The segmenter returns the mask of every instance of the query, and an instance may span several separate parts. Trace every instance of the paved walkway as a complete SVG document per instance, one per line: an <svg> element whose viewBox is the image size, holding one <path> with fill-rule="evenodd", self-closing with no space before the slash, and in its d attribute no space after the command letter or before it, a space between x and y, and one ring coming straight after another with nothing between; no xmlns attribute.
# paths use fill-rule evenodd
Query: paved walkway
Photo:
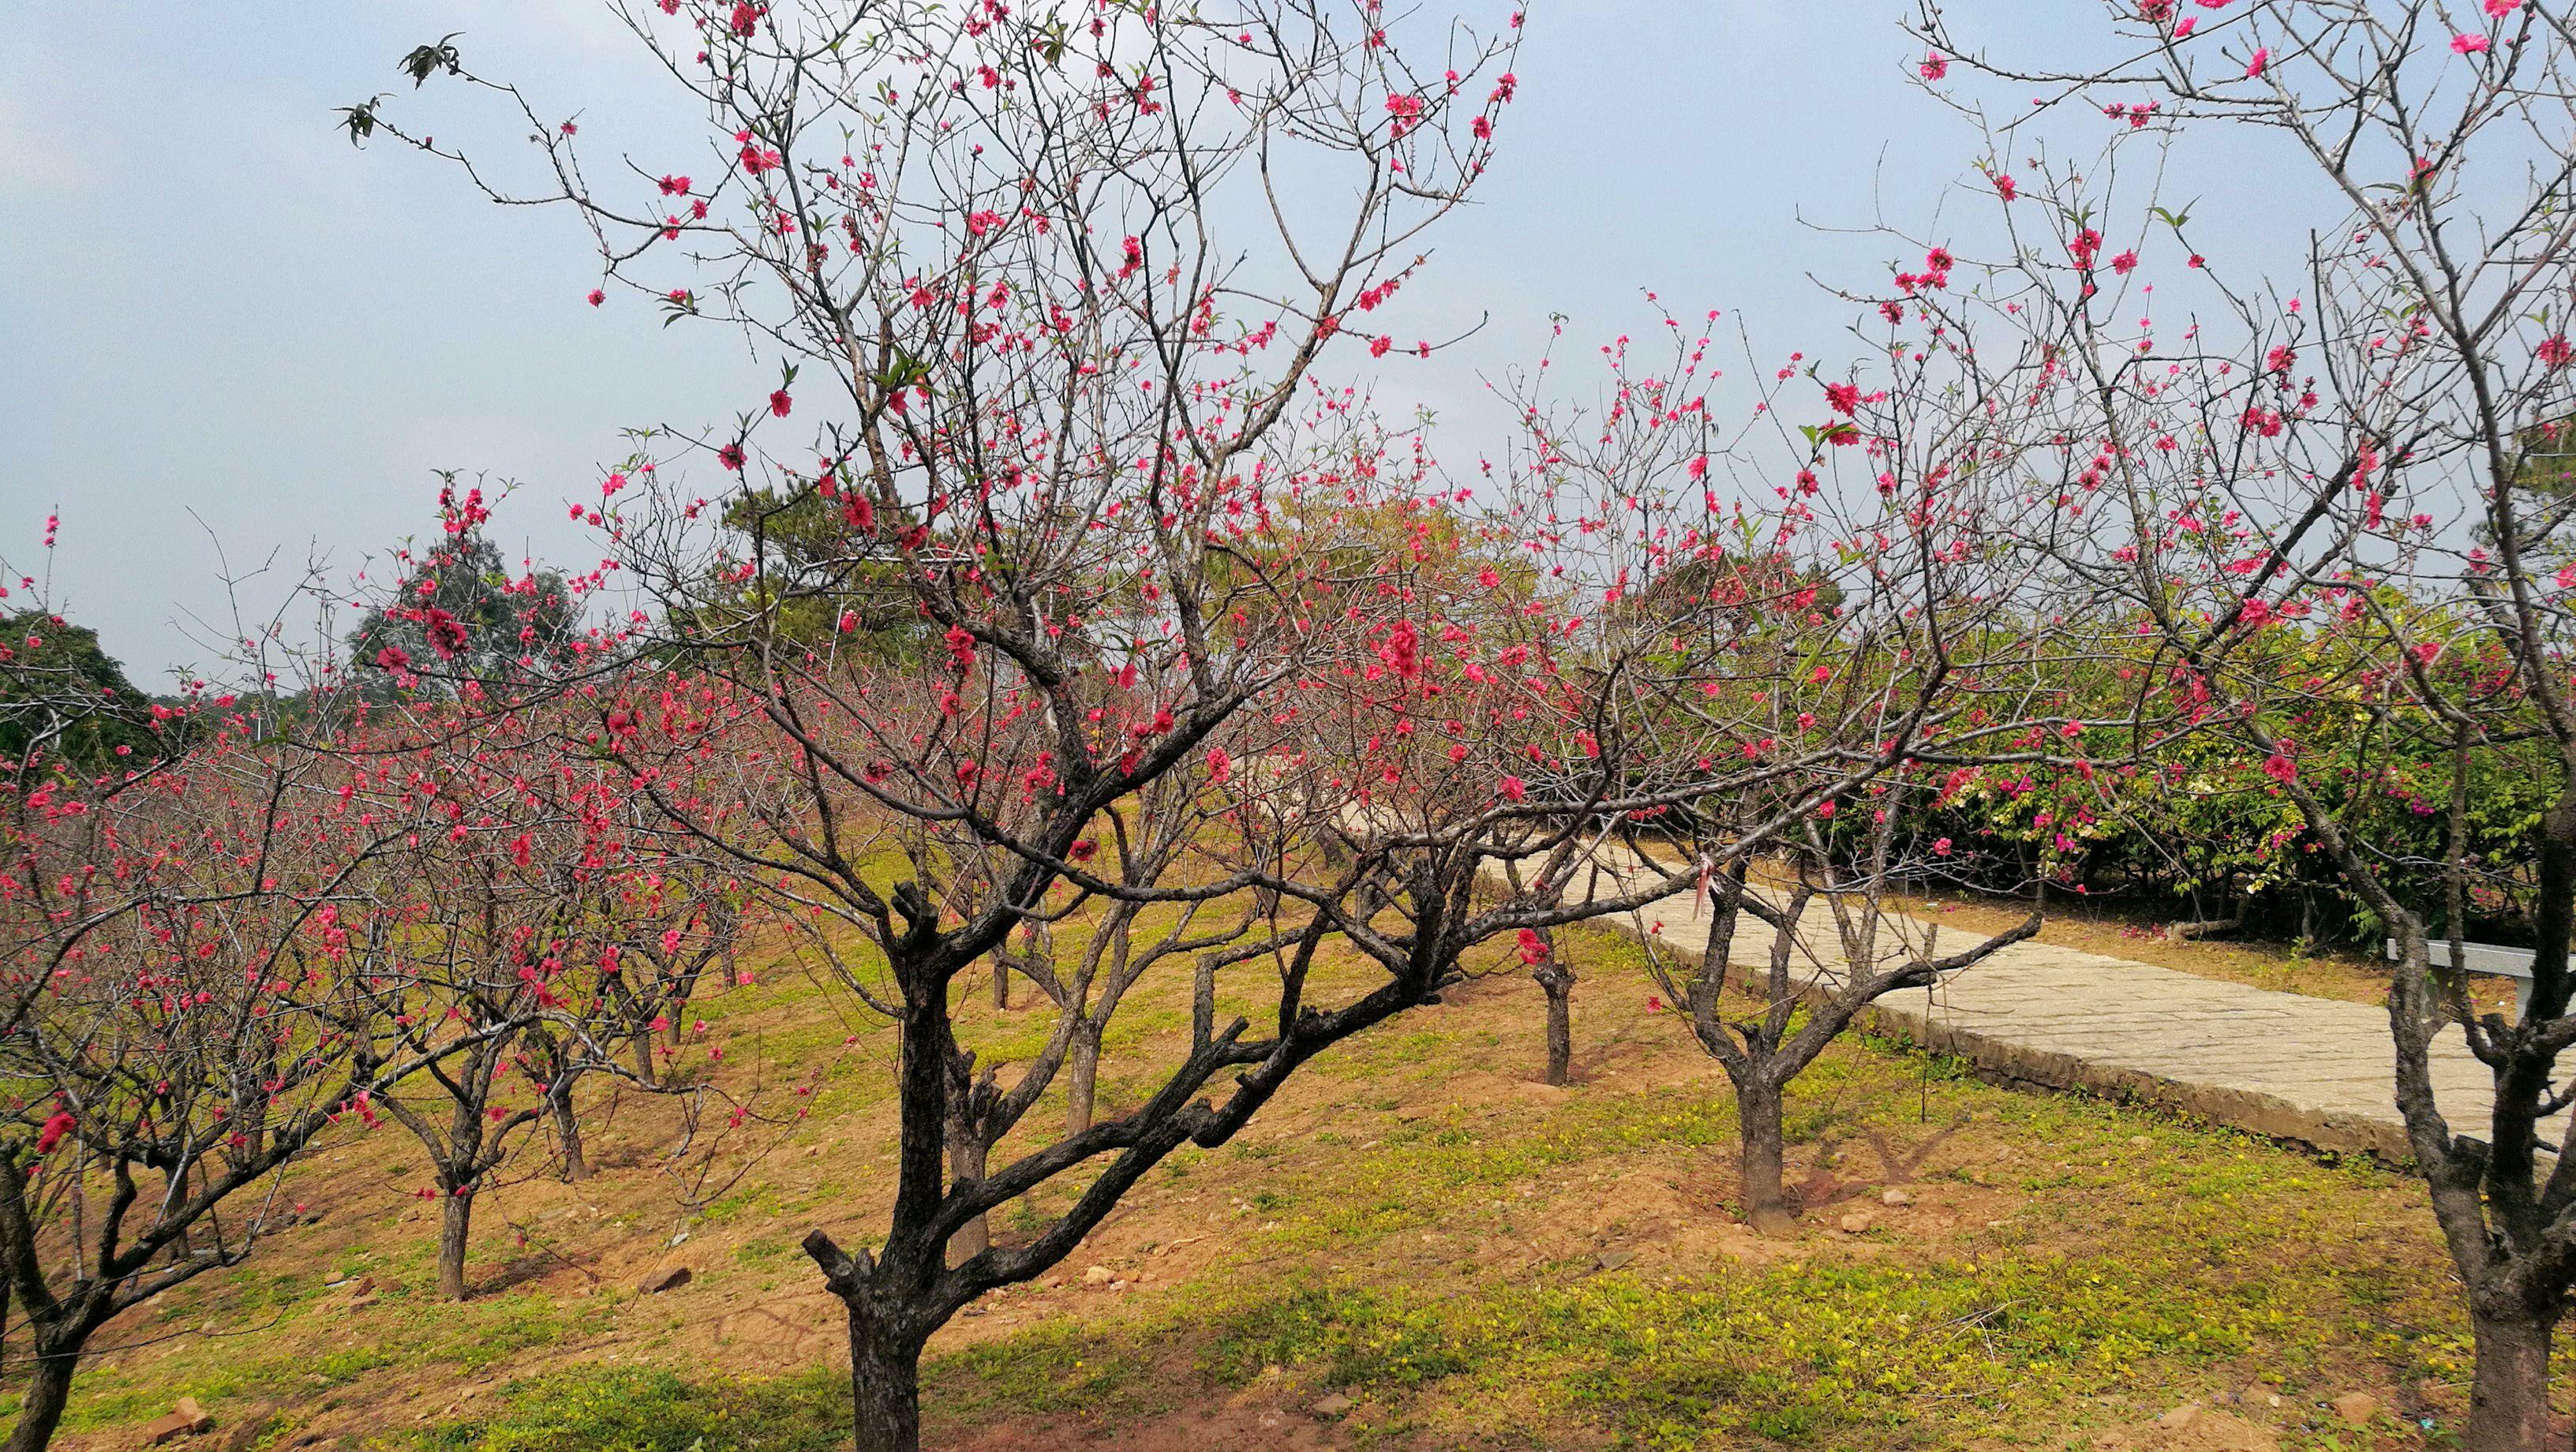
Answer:
<svg viewBox="0 0 2576 1452"><path fill-rule="evenodd" d="M2394 1102L2394 1047L2382 1008L2262 989L2034 941L2001 951L1928 992L1906 991L1881 1000L1863 1021L1941 1052L1957 1054L2008 1080L2152 1102L2254 1132L2333 1151L2366 1152L2394 1164L2410 1155ZM2490 1074L2467 1050L2456 1027L2437 1042L2434 1070L2438 1100L2456 1131L2482 1136L2492 1096ZM1684 892L1617 922L1695 960L1705 949L1711 922L1693 892ZM1748 915L1739 926L1730 956L1736 965L1767 969L1772 931ZM1817 902L1807 920L1826 924L1813 955L1800 954L1801 972L1830 975L1839 967L1825 906ZM1938 953L1947 956L1983 940L1979 935L1938 927ZM2568 1120L2561 1115L2545 1138L2561 1140ZM1924 924L1900 919L1911 932Z"/></svg>

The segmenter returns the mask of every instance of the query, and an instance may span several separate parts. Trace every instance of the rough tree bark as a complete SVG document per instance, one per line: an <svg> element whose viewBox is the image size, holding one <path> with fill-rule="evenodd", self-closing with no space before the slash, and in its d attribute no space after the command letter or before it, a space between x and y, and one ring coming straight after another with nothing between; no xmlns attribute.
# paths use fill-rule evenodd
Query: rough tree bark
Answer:
<svg viewBox="0 0 2576 1452"><path fill-rule="evenodd" d="M962 1127L951 1135L948 1148L952 1179L960 1184L983 1180L987 1166L987 1152L980 1136L969 1127ZM978 1214L954 1235L949 1242L950 1263L960 1263L984 1252L990 1245L989 1217Z"/></svg>
<svg viewBox="0 0 2576 1452"><path fill-rule="evenodd" d="M44 1452L61 1421L71 1389L77 1360L77 1344L68 1349L47 1349L40 1337L38 1353L32 1363L18 1418L5 1445L5 1452Z"/></svg>
<svg viewBox="0 0 2576 1452"><path fill-rule="evenodd" d="M565 1075L549 1086L547 1097L556 1130L560 1155L560 1173L565 1183L578 1183L589 1177L581 1125L573 1103L574 1079Z"/></svg>
<svg viewBox="0 0 2576 1452"><path fill-rule="evenodd" d="M452 1301L462 1301L468 1297L465 1269L473 1199L471 1192L442 1182L443 1201L438 1250L438 1275L441 1298Z"/></svg>
<svg viewBox="0 0 2576 1452"><path fill-rule="evenodd" d="M994 1071L975 1074L976 1054L958 1049L941 1014L936 1051L945 1058L945 1099L941 1107L946 1155L951 1185L960 1189L977 1184L986 1177L992 1134L988 1132L988 1117L998 1096ZM988 1217L978 1213L949 1236L947 1264L961 1264L988 1249L991 1243Z"/></svg>
<svg viewBox="0 0 2576 1452"><path fill-rule="evenodd" d="M1742 1192L1746 1224L1766 1237L1793 1233L1796 1221L1787 1199L1784 1182L1785 1139L1783 1126L1784 1096L1779 1088L1750 1075L1736 1086L1739 1128Z"/></svg>
<svg viewBox="0 0 2576 1452"><path fill-rule="evenodd" d="M1082 1134L1091 1127L1095 1115L1097 1071L1101 1046L1101 1030L1085 1016L1073 1029L1065 1068L1067 1087L1065 1131L1068 1136Z"/></svg>
<svg viewBox="0 0 2576 1452"><path fill-rule="evenodd" d="M1564 1087L1569 1080L1571 1055L1570 996L1576 977L1555 958L1552 943L1550 955L1533 969L1533 976L1545 994L1547 1003L1547 1084Z"/></svg>
<svg viewBox="0 0 2576 1452"><path fill-rule="evenodd" d="M885 1328L854 1303L849 1307L855 1442L857 1452L917 1452L920 1447L918 1365L923 1341Z"/></svg>
<svg viewBox="0 0 2576 1452"><path fill-rule="evenodd" d="M2516 1452L2548 1446L2550 1425L2549 1366L2551 1343L2558 1312L2555 1307L2509 1302L2499 1305L2471 1306L2475 1356L2469 1417L2463 1431L2463 1447Z"/></svg>

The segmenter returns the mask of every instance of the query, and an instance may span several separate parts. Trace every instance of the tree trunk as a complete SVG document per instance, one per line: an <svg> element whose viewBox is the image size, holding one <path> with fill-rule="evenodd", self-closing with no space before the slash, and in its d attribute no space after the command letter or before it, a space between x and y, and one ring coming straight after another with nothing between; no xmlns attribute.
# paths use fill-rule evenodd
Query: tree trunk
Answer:
<svg viewBox="0 0 2576 1452"><path fill-rule="evenodd" d="M997 951L993 958L992 1005L996 1011L1007 1011L1010 1007L1010 969L1007 963Z"/></svg>
<svg viewBox="0 0 2576 1452"><path fill-rule="evenodd" d="M1066 1062L1067 1085L1066 1132L1067 1137L1083 1134L1092 1126L1096 1105L1096 1087L1101 1035L1096 1027L1085 1021L1075 1027Z"/></svg>
<svg viewBox="0 0 2576 1452"><path fill-rule="evenodd" d="M658 1078L654 1057L655 1035L649 1030L633 1039L633 1054L637 1075L645 1085L658 1087Z"/></svg>
<svg viewBox="0 0 2576 1452"><path fill-rule="evenodd" d="M77 1360L76 1348L40 1354L33 1362L16 1423L5 1445L6 1452L44 1452L56 1430L68 1402Z"/></svg>
<svg viewBox="0 0 2576 1452"><path fill-rule="evenodd" d="M2554 1314L2517 1307L2499 1315L2482 1315L2472 1308L2475 1350L2470 1412L2460 1445L2478 1452L2541 1452L2548 1444L2550 1415L2549 1392L2549 1360Z"/></svg>
<svg viewBox="0 0 2576 1452"><path fill-rule="evenodd" d="M949 1149L952 1178L960 1184L984 1178L988 1153L980 1138L965 1126L952 1127ZM956 1265L984 1252L990 1245L989 1216L978 1215L952 1236L949 1242L949 1264Z"/></svg>
<svg viewBox="0 0 2576 1452"><path fill-rule="evenodd" d="M441 1297L453 1301L462 1301L468 1297L465 1267L473 1197L470 1193L459 1193L455 1187L443 1187L445 1191L438 1251L438 1272Z"/></svg>
<svg viewBox="0 0 2576 1452"><path fill-rule="evenodd" d="M549 1088L548 1098L557 1133L561 1156L561 1177L565 1183L577 1183L587 1178L588 1172L582 1131L573 1104L573 1080L568 1078Z"/></svg>
<svg viewBox="0 0 2576 1452"><path fill-rule="evenodd" d="M183 1264L194 1255L194 1247L190 1224L181 1224L177 1234L167 1245L167 1263L173 1266ZM194 1161L176 1176L165 1176L165 1183L168 1187L164 1203L182 1203L188 1198L194 1177Z"/></svg>
<svg viewBox="0 0 2576 1452"><path fill-rule="evenodd" d="M1784 1142L1782 1121L1783 1097L1779 1090L1764 1086L1738 1084L1736 1097L1738 1102L1742 1191L1747 1224L1761 1235L1782 1235L1794 1231L1794 1219L1788 1208L1783 1182Z"/></svg>
<svg viewBox="0 0 2576 1452"><path fill-rule="evenodd" d="M1547 1084L1562 1087L1568 1082L1571 1056L1570 997L1574 977L1551 958L1539 965L1534 974L1547 999Z"/></svg>
<svg viewBox="0 0 2576 1452"><path fill-rule="evenodd" d="M1212 957L1202 955L1194 966L1192 1018L1192 1047L1203 1047L1211 1041L1214 1028L1216 963Z"/></svg>
<svg viewBox="0 0 2576 1452"><path fill-rule="evenodd" d="M850 1309L853 1409L856 1452L918 1452L920 1444L918 1372L919 1346L870 1329L859 1308Z"/></svg>

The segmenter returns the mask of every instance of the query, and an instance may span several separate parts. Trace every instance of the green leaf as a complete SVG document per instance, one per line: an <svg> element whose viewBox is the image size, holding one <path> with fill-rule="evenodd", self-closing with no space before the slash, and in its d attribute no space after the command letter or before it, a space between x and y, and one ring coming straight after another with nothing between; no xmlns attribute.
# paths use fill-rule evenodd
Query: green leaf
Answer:
<svg viewBox="0 0 2576 1452"><path fill-rule="evenodd" d="M451 43L460 32L451 32L435 43L417 46L398 63L398 70L412 78L416 89L432 74L443 68L451 75L461 74L461 58L456 47Z"/></svg>
<svg viewBox="0 0 2576 1452"><path fill-rule="evenodd" d="M342 124L349 134L353 146L359 145L373 133L377 123L375 109L384 97L377 96L355 106L338 108L343 118Z"/></svg>
<svg viewBox="0 0 2576 1452"><path fill-rule="evenodd" d="M930 376L931 370L930 364L898 350L896 359L888 368L871 376L871 380L885 391L893 392L920 382Z"/></svg>

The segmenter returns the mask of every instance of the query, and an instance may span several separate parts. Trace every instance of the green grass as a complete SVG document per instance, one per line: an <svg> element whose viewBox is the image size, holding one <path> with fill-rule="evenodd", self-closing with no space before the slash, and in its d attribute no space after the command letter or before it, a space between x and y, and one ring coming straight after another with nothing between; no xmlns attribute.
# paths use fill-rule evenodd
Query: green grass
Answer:
<svg viewBox="0 0 2576 1452"><path fill-rule="evenodd" d="M2400 1182L2368 1165L2323 1165L2226 1132L2192 1129L2087 1100L2028 1098L1952 1081L1942 1095L2057 1157L2044 1179L2065 1199L2029 1209L1972 1258L1794 1259L1670 1275L1562 1264L1529 1282L1494 1276L1414 1283L1369 1270L1369 1254L1426 1226L1501 1236L1529 1206L1490 1207L1491 1191L1676 1143L1721 1143L1732 1127L1724 1099L1623 1095L1573 1102L1520 1133L1426 1120L1394 1130L1372 1150L1273 1161L1245 1204L1279 1224L1242 1234L1243 1251L1122 1326L1053 1322L934 1362L926 1381L935 1422L963 1427L1002 1417L1116 1419L1189 1398L1163 1369L1185 1365L1209 1397L1272 1376L1312 1393L1339 1388L1363 1399L1362 1436L1484 1442L1529 1424L1574 1428L1613 1447L1676 1449L1789 1443L1852 1448L1960 1445L1998 1431L2105 1423L2136 1412L2101 1400L2106 1389L2150 1388L2147 1408L2263 1372L2293 1384L2332 1384L2362 1358L2387 1377L2457 1375L2464 1350L2440 1288L2389 1267L2339 1261L2336 1228L2354 1214L2385 1215ZM765 1389L655 1381L659 1421L569 1423L564 1407L594 1404L569 1383L515 1398L463 1448L518 1449L784 1447L721 1423L729 1398L794 1397L809 1415L825 1416L836 1392L802 1380ZM1864 1050L1828 1061L1816 1090L1901 1086L1925 1066ZM2320 1425L2287 1444L2324 1449L2336 1433ZM1325 1254L1357 1265L1339 1276L1318 1268ZM615 1417L641 1416L645 1401L621 1397ZM1854 1128L1889 1128L1884 1117L1854 1113ZM597 1374L623 1388L636 1373Z"/></svg>
<svg viewBox="0 0 2576 1452"><path fill-rule="evenodd" d="M1017 1419L1054 1429L1195 1409L1243 1393L1293 1409L1332 1389L1360 1402L1339 1433L1363 1446L1880 1449L2052 1445L2263 1375L2294 1405L2273 1428L2295 1452L2416 1445L2395 1424L2359 1436L2310 1411L2317 1393L2457 1383L2468 1349L2418 1186L2363 1162L2326 1162L2238 1134L2095 1100L2015 1094L1976 1082L1960 1064L1859 1035L1830 1051L1791 1091L1793 1156L1801 1171L1837 1143L1846 1180L1880 1180L1874 1137L1898 1151L1941 1144L1908 1180L1987 1207L1941 1236L1902 1227L1731 1253L1672 1250L1644 1232L1737 1235L1724 1195L1736 1121L1722 1075L1671 1058L1681 1026L1646 1011L1636 948L1610 933L1567 932L1559 950L1578 957L1577 1039L1664 1052L1661 1086L1633 1093L1618 1068L1562 1097L1473 1096L1450 1085L1527 1073L1536 1035L1488 1010L1430 1011L1333 1051L1245 1136L1219 1150L1184 1149L1130 1196L1136 1208L1187 1204L1195 1269L1134 1296L1059 1294L1011 1332L933 1355L924 1379L933 1442ZM151 1328L172 1335L221 1314L329 1349L282 1355L266 1334L192 1339L185 1359L83 1375L70 1424L79 1433L132 1426L186 1391L215 1406L284 1399L283 1427L337 1398L398 1397L405 1385L493 1373L510 1379L418 1431L385 1429L373 1445L499 1452L790 1452L843 1445L848 1393L838 1373L730 1374L656 1329L665 1303L505 1292L451 1307L428 1297L424 1228L388 1219L363 1245L294 1270L267 1258L172 1295ZM697 1294L736 1297L811 1280L795 1243L809 1221L847 1212L847 1195L780 1184L822 1174L866 1184L882 1150L882 1038L813 1012L813 987L781 975L724 1006L737 1042L835 1057L855 1075L822 1099L798 1140L839 1146L819 1161L783 1157L703 1209L696 1223L738 1237ZM326 1269L385 1283L354 1341L314 1292ZM1637 1225L1601 1202L1618 1185L1688 1188L1677 1225ZM1544 1235L1571 1224L1640 1240L1634 1261L1597 1271L1588 1240L1531 1264ZM1059 1183L997 1217L1004 1234L1032 1231L1080 1189ZM1152 982L1139 988L1137 1023L1187 1023ZM1018 1018L969 1026L984 1046L1030 1033ZM614 1320L620 1364L595 1364L588 1338ZM1112 1055L1103 1091L1149 1082ZM668 1215L643 1213L636 1235L667 1237ZM836 1235L864 1244L874 1227L863 1217ZM1048 1130L1061 1112L1043 1100L1029 1122Z"/></svg>
<svg viewBox="0 0 2576 1452"><path fill-rule="evenodd" d="M501 1393L501 1406L491 1418L450 1422L413 1439L416 1446L448 1452L817 1452L846 1444L850 1397L845 1379L820 1373L759 1381L691 1380L663 1370L582 1368L508 1385Z"/></svg>

